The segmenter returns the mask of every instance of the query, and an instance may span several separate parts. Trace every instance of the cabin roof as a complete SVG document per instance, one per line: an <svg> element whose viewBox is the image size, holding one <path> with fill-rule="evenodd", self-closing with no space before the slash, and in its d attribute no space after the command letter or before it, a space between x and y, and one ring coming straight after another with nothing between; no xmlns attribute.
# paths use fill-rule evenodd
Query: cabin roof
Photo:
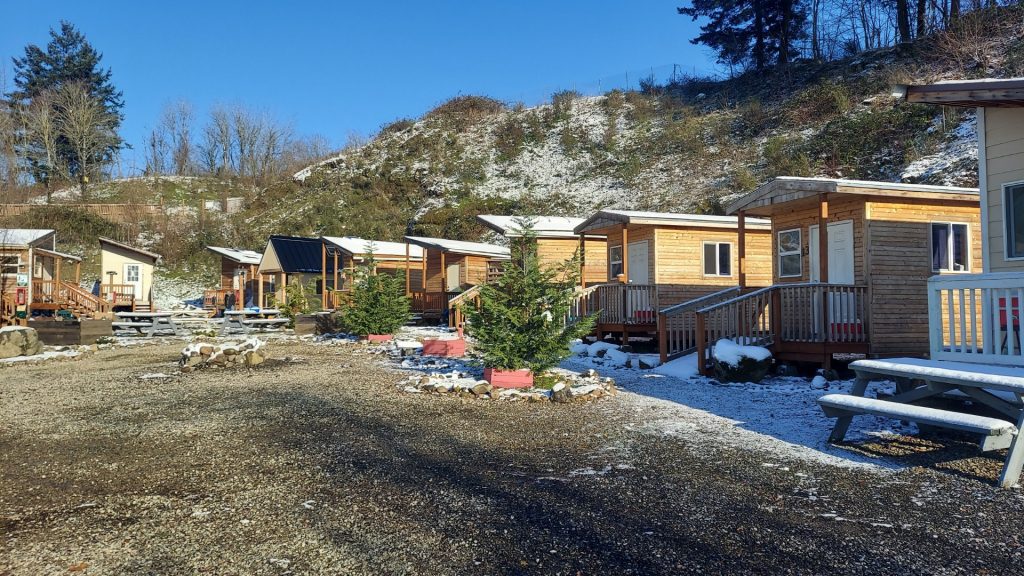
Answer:
<svg viewBox="0 0 1024 576"><path fill-rule="evenodd" d="M577 234L617 224L638 224L677 227L708 228L737 228L739 219L735 216L703 215L697 214L669 213L615 210L601 210L577 226L574 230ZM771 225L769 221L755 218L746 218L745 227L753 229L770 229Z"/></svg>
<svg viewBox="0 0 1024 576"><path fill-rule="evenodd" d="M532 229L538 238L573 238L577 236L574 230L579 225L584 222L584 218L552 216L516 216L494 215L478 215L477 220L491 229L509 238L521 236L521 230L520 221L526 220L532 223Z"/></svg>
<svg viewBox="0 0 1024 576"><path fill-rule="evenodd" d="M255 251L225 247L207 246L207 249L229 259L241 264L254 265L259 265L262 254Z"/></svg>
<svg viewBox="0 0 1024 576"><path fill-rule="evenodd" d="M112 247L127 251L140 256L144 259L148 259L155 263L160 260L161 255L127 244L108 238L102 237L98 238L102 250L105 247Z"/></svg>
<svg viewBox="0 0 1024 576"><path fill-rule="evenodd" d="M732 202L726 210L731 214L741 210L754 215L771 215L776 207L787 203L815 197L823 193L901 198L926 199L946 201L955 200L980 202L979 189L959 187L825 178L778 177L762 185L752 192Z"/></svg>
<svg viewBox="0 0 1024 576"><path fill-rule="evenodd" d="M22 247L27 248L35 245L47 239L47 237L55 234L54 229L20 229L13 228L9 229L0 229L0 246L13 247Z"/></svg>
<svg viewBox="0 0 1024 576"><path fill-rule="evenodd" d="M405 258L407 245L410 259L421 260L423 251L421 246L397 242L393 242L370 240L354 237L344 237L322 236L322 240L340 248L344 251L355 256L361 256L369 253L371 243L373 248L374 256L388 259Z"/></svg>
<svg viewBox="0 0 1024 576"><path fill-rule="evenodd" d="M312 238L277 235L271 235L268 240L268 244L260 263L259 272L307 273L322 273L322 256L323 244L320 238Z"/></svg>
<svg viewBox="0 0 1024 576"><path fill-rule="evenodd" d="M493 244L452 240L436 238L406 236L405 238L409 243L428 249L438 250L442 252L498 258L510 258L510 248Z"/></svg>
<svg viewBox="0 0 1024 576"><path fill-rule="evenodd" d="M986 78L970 80L952 80L920 85L897 85L892 92L898 97L912 103L920 103L967 107L1024 107L1024 78L1011 78L1005 79Z"/></svg>

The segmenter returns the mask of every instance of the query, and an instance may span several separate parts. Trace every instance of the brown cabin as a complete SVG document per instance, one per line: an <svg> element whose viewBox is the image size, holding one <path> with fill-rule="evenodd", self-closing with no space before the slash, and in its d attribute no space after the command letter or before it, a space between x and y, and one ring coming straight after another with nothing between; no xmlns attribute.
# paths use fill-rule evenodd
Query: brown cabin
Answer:
<svg viewBox="0 0 1024 576"><path fill-rule="evenodd" d="M207 249L220 257L220 282L218 288L204 291L203 307L212 312L222 311L232 302L234 309L241 309L247 305L259 306L262 301L261 295L266 287L263 283L263 277L258 270L262 255L255 251L225 247L207 246Z"/></svg>
<svg viewBox="0 0 1024 576"><path fill-rule="evenodd" d="M743 338L771 346L776 359L813 362L829 367L835 354L864 354L874 356L921 355L928 353L928 310L926 286L929 277L939 274L964 274L981 269L981 242L979 195L977 189L910 184L814 178L780 177L732 203L727 209L742 221L752 216L770 219L772 238L772 286L703 313L708 347L720 338ZM736 322L737 314L747 322Z"/></svg>
<svg viewBox="0 0 1024 576"><path fill-rule="evenodd" d="M528 222L535 237L538 259L542 265L557 266L575 257L581 247L579 237L573 230L583 222L583 218L544 216L519 217L494 215L478 215L477 220L496 232L509 239L520 237L522 233L522 225ZM598 235L587 235L585 246L585 254L582 254L581 281L584 286L608 282L606 237Z"/></svg>
<svg viewBox="0 0 1024 576"><path fill-rule="evenodd" d="M334 291L342 292L350 290L357 267L366 263L372 253L377 272L404 277L407 295L413 287L422 285L422 270L423 250L420 246L403 243L368 240L354 237L342 237L322 236L322 264L335 272L328 280L329 291L325 291L323 297L323 308L333 308L337 304L331 300Z"/></svg>
<svg viewBox="0 0 1024 576"><path fill-rule="evenodd" d="M324 260L323 255L323 241L319 238L313 238L277 235L273 235L268 238L267 245L262 255L257 271L264 279L260 305L264 307L287 301L287 286L302 286L303 290L312 290L319 302L325 289L329 289L329 285L325 285L334 275L333 260Z"/></svg>
<svg viewBox="0 0 1024 576"><path fill-rule="evenodd" d="M621 334L624 341L630 333L660 334L659 318L666 309L675 311L688 302L708 304L707 298L731 298L749 286L766 286L771 282L770 222L750 218L741 224L736 217L704 215L608 210L601 210L574 228L585 247L591 234L606 237L606 258L609 283L590 287L582 297L594 299L585 308L600 311L597 328L599 338L608 332ZM692 333L682 342L670 335L658 338L666 356L675 356L692 347ZM741 257L744 242L747 246L745 259Z"/></svg>
<svg viewBox="0 0 1024 576"><path fill-rule="evenodd" d="M492 244L410 236L404 238L411 245L423 248L421 285L417 287L410 287L413 310L423 317L444 316L449 309L449 302L474 287L485 283L499 274L503 265L510 257L510 249Z"/></svg>
<svg viewBox="0 0 1024 576"><path fill-rule="evenodd" d="M99 299L80 287L81 257L56 251L56 235L53 229L0 229L0 299L2 303L0 310L0 326L22 323L33 315L50 315L62 310L69 310L77 316L90 315L105 309Z"/></svg>

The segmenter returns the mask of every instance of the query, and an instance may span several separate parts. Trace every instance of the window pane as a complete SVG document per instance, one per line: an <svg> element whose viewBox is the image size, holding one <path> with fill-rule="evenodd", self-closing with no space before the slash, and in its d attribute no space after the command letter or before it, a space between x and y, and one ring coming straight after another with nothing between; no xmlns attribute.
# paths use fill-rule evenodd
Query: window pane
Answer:
<svg viewBox="0 0 1024 576"><path fill-rule="evenodd" d="M801 256L798 254L780 256L780 276L797 276L801 275Z"/></svg>
<svg viewBox="0 0 1024 576"><path fill-rule="evenodd" d="M800 248L800 234L799 230L791 230L789 231L784 231L779 233L779 249L780 253L799 252Z"/></svg>
<svg viewBox="0 0 1024 576"><path fill-rule="evenodd" d="M932 224L931 229L932 271L948 270L949 263L948 246L948 242L949 224Z"/></svg>
<svg viewBox="0 0 1024 576"><path fill-rule="evenodd" d="M969 239L967 226L962 224L952 224L953 240L953 253L952 258L953 266L952 271L969 271L969 260L968 262L969 249L968 245Z"/></svg>
<svg viewBox="0 0 1024 576"><path fill-rule="evenodd" d="M720 275L725 276L731 276L731 250L730 252L731 245L723 243L719 245L718 255L719 259L718 266Z"/></svg>
<svg viewBox="0 0 1024 576"><path fill-rule="evenodd" d="M1009 257L1019 257L1024 256L1024 186L1014 186L1008 188L1006 197L1007 227L1007 249Z"/></svg>
<svg viewBox="0 0 1024 576"><path fill-rule="evenodd" d="M717 264L716 244L710 243L705 243L703 246L704 275L717 275L716 263Z"/></svg>

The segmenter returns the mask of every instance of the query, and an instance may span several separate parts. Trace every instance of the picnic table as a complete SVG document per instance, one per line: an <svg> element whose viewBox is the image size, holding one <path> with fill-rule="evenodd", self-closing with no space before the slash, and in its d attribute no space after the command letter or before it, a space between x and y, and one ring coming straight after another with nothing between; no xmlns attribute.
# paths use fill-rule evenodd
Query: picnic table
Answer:
<svg viewBox="0 0 1024 576"><path fill-rule="evenodd" d="M135 312L125 311L115 313L117 320L111 323L113 329L121 331L129 331L134 330L138 335L152 337L160 333L168 332L174 335L178 335L178 327L174 320L172 312Z"/></svg>
<svg viewBox="0 0 1024 576"><path fill-rule="evenodd" d="M280 316L280 311L276 309L245 309L241 310L228 310L224 312L224 319L219 335L224 336L232 332L239 332L243 334L249 334L254 330L261 331L281 329L288 325L289 319Z"/></svg>
<svg viewBox="0 0 1024 576"><path fill-rule="evenodd" d="M998 484L1003 487L1012 487L1020 477L1024 461L1024 441L1020 440L1024 422L1024 371L1018 368L913 358L899 358L887 360L860 360L849 364L856 374L856 381L850 394L828 394L817 400L827 416L838 418L829 441L842 442L854 415L870 414L981 435L980 451L1008 449ZM996 418L924 406L919 403L941 396L958 396L986 406L1002 416ZM897 394L884 400L865 396L869 383L875 380L893 380L897 382Z"/></svg>

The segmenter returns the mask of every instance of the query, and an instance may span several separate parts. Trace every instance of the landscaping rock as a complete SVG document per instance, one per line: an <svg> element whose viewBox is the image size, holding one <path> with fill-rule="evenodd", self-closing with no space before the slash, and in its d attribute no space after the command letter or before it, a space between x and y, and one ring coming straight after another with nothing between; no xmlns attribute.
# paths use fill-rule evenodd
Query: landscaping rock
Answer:
<svg viewBox="0 0 1024 576"><path fill-rule="evenodd" d="M35 329L29 327L11 326L0 329L0 359L22 356L30 356L38 354L42 352L42 344Z"/></svg>
<svg viewBox="0 0 1024 576"><path fill-rule="evenodd" d="M551 401L557 403L567 403L572 401L573 395L571 388L562 382L559 382L554 385L551 390Z"/></svg>

